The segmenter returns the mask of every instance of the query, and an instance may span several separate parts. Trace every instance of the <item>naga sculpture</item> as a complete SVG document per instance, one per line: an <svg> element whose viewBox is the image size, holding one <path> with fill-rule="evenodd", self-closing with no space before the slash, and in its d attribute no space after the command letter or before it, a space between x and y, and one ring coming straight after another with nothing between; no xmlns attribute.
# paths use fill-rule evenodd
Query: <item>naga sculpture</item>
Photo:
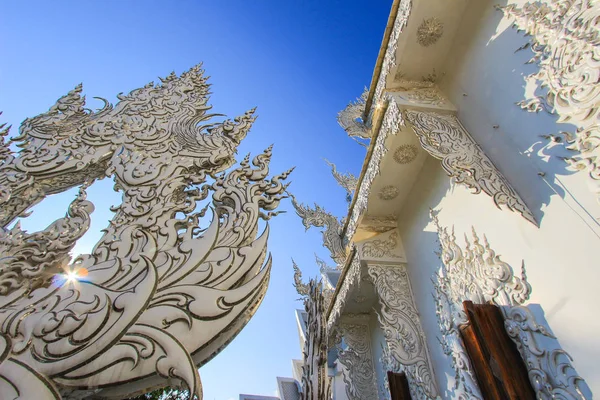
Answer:
<svg viewBox="0 0 600 400"><path fill-rule="evenodd" d="M269 226L258 236L258 220L270 220L283 197L287 186L282 182L292 170L268 180L271 147L250 161L249 155L228 173L223 172L235 163L236 148L254 122L253 110L232 121L214 122L208 103L209 85L199 65L178 76L174 74L119 97L119 101L114 107L107 102L97 113L86 109L81 85L57 101L47 112L23 122L18 136L11 140L22 150L14 154L3 140L0 149L0 245L0 390L3 398L42 399L79 398L118 399L140 394L165 385L186 386L194 397L203 398L198 368L211 359L238 334L259 307L268 285L271 259L265 255ZM122 193L122 203L113 209L116 214L91 252L70 260L69 251L88 228L93 205L85 198L85 187L102 177L113 177L116 190ZM66 215L41 232L26 233L17 224L9 229L8 225L49 194L61 192L76 185L81 188ZM202 217L213 220L201 224Z"/></svg>
<svg viewBox="0 0 600 400"><path fill-rule="evenodd" d="M329 213L320 206L316 204L314 209L297 202L294 196L291 195L292 204L294 207L298 216L302 219L302 223L307 231L312 226L325 228L322 232L323 240L323 244L330 252L331 257L336 263L340 270L346 259L346 252L344 242L341 234L343 225L335 216Z"/></svg>

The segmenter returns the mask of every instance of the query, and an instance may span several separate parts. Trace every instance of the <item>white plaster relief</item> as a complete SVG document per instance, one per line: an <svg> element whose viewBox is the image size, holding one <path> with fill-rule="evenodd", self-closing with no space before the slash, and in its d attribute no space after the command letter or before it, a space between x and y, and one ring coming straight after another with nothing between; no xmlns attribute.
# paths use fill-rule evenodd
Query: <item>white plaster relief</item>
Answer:
<svg viewBox="0 0 600 400"><path fill-rule="evenodd" d="M382 359L387 368L391 368L405 372L410 385L412 399L434 399L438 397L438 393L427 347L426 339L415 304L407 272L404 265L374 265L368 264L368 271L378 296L381 308L378 314L378 318L386 339L386 347Z"/></svg>
<svg viewBox="0 0 600 400"><path fill-rule="evenodd" d="M385 185L377 194L378 198L382 200L387 201L395 199L399 194L399 189L396 187L392 185Z"/></svg>
<svg viewBox="0 0 600 400"><path fill-rule="evenodd" d="M367 261L371 260L386 261L384 262L393 261L391 262L405 261L404 252L397 230L395 229L391 231L357 243L357 246L361 260Z"/></svg>
<svg viewBox="0 0 600 400"><path fill-rule="evenodd" d="M442 37L444 32L443 27L443 23L437 17L433 17L424 20L418 28L417 31L417 41L420 45L424 47L428 47L434 44Z"/></svg>
<svg viewBox="0 0 600 400"><path fill-rule="evenodd" d="M497 207L505 206L510 210L520 213L523 217L537 226L534 216L520 197L505 178L496 168L491 161L462 125L455 115L442 114L435 112L430 112L411 110L405 110L405 117L412 126L424 150L437 159L441 160L443 168L455 183L466 185L469 189L474 189L475 194L483 192L491 196Z"/></svg>
<svg viewBox="0 0 600 400"><path fill-rule="evenodd" d="M338 113L337 119L340 126L347 132L348 136L355 140L360 144L364 146L365 144L359 139L363 139L367 140L370 139L372 135L371 131L362 120L365 109L365 102L368 95L368 89L365 88L363 94L356 101L348 103L348 106Z"/></svg>
<svg viewBox="0 0 600 400"><path fill-rule="evenodd" d="M301 400L330 399L331 395L331 389L330 380L327 373L327 343L328 339L325 324L325 300L323 296L323 289L322 284L311 279L308 285L308 291L304 299L304 304L307 315L307 330L304 351Z"/></svg>
<svg viewBox="0 0 600 400"><path fill-rule="evenodd" d="M439 340L444 353L449 356L455 373L454 386L450 389L455 397L465 399L482 399L468 356L460 338L459 326L467 322L462 306L463 301L470 300L476 303L491 303L501 306L513 306L522 304L530 297L531 287L527 281L523 266L520 278L514 275L512 267L500 259L490 247L485 236L483 245L474 229L472 233L472 243L465 237L466 246L461 246L457 243L454 233L439 225L437 217L432 212L432 218L437 229L441 250L441 259L443 264L438 274L433 277L434 290L433 294L436 306L436 313L441 333Z"/></svg>
<svg viewBox="0 0 600 400"><path fill-rule="evenodd" d="M338 360L344 367L343 372L343 378L346 385L346 394L350 400L378 399L376 383L375 368L373 361L370 334L370 329L368 323L368 315L363 316L359 315L344 315L343 321L341 321L339 326L342 333L344 341L347 347L340 352Z"/></svg>
<svg viewBox="0 0 600 400"><path fill-rule="evenodd" d="M561 399L568 400L592 400L592 394L584 379L578 375L572 364L572 359L568 353L563 350L548 327L536 321L536 317L528 307L519 306L502 307L505 319L505 326L509 335L516 345L527 366L529 378L539 400Z"/></svg>
<svg viewBox="0 0 600 400"><path fill-rule="evenodd" d="M574 151L576 155L564 159L573 170L587 172L591 179L591 189L600 201L600 167L597 162L600 151L600 124L600 22L600 8L596 1L578 0L558 0L556 1L526 3L520 8L512 4L504 7L499 7L518 30L523 31L528 35L530 42L521 48L530 47L534 54L531 63L537 63L539 71L527 77L539 84L539 89L543 94L531 97L518 103L522 108L532 112L546 111L558 115L558 123L571 123L577 127L576 133L562 132L547 137L554 143L564 140L567 149Z"/></svg>
<svg viewBox="0 0 600 400"><path fill-rule="evenodd" d="M366 231L376 233L384 233L392 230L397 227L397 221L398 217L394 214L383 216L371 216L367 215L362 218L360 225L360 229Z"/></svg>

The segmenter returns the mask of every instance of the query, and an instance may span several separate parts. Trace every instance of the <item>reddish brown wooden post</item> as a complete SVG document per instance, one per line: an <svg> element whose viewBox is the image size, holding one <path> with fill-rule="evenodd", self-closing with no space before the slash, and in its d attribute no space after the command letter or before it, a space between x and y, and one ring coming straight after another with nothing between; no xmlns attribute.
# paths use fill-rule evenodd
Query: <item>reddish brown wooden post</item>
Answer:
<svg viewBox="0 0 600 400"><path fill-rule="evenodd" d="M470 301L464 301L463 306L468 319L467 323L460 328L461 336L470 359L483 397L487 400L510 400L535 399L535 394L529 381L526 367L514 343L507 334L504 325L504 319L500 310L497 306L490 304L474 304Z"/></svg>
<svg viewBox="0 0 600 400"><path fill-rule="evenodd" d="M408 381L404 372L396 373L389 371L388 370L387 374L390 392L391 396L391 400L411 400L411 398Z"/></svg>

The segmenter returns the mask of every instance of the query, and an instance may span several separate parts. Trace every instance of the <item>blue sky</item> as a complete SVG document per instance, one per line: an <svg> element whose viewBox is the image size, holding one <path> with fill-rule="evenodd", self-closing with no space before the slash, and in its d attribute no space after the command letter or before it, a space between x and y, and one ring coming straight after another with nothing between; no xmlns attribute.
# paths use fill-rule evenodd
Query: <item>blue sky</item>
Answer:
<svg viewBox="0 0 600 400"><path fill-rule="evenodd" d="M212 84L214 111L233 117L256 105L259 117L251 132L239 148L240 155L250 152L254 154L275 143L271 172L279 173L295 165L290 191L304 203L317 202L341 218L346 214L345 193L336 184L322 158L335 162L341 170L359 174L365 150L347 137L336 121L337 112L369 85L392 0L335 1L331 0L279 1L271 0L221 1L114 1L5 2L0 13L0 110L4 112L0 119L13 125L13 135L22 120L45 111L61 96L82 81L90 108L100 107L91 97L100 96L116 103L116 93L130 91L173 71L179 73L202 61ZM317 274L313 253L327 259L328 252L321 247L321 235L314 229L306 233L288 200L281 207L289 212L272 219L269 247L274 259L270 285L266 298L255 316L235 340L220 354L200 370L206 399L237 399L240 393L273 395L276 389L276 376L291 376L291 358L301 358L293 310L302 306L292 285L291 256L309 276ZM78 244L76 252L89 252L110 217L109 206L121 202L107 180L94 184L87 192L96 206L90 231ZM42 229L51 221L63 215L74 193L70 191L45 200L23 226L31 231Z"/></svg>

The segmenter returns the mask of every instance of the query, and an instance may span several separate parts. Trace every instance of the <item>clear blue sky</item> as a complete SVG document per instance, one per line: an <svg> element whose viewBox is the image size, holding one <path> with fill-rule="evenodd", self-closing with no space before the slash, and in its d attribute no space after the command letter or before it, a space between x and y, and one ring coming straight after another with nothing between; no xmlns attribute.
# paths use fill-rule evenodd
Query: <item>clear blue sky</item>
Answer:
<svg viewBox="0 0 600 400"><path fill-rule="evenodd" d="M119 1L24 1L4 2L0 12L0 110L5 111L0 120L12 124L14 132L23 119L46 111L57 99L82 81L90 108L101 106L91 98L98 95L116 103L116 93L130 91L173 71L179 73L202 61L213 86L212 104L215 111L233 117L256 105L259 117L251 132L239 148L241 154L258 152L275 143L271 172L277 173L296 165L290 189L304 203L317 202L341 218L347 213L344 191L335 184L322 157L335 162L341 170L359 174L365 150L347 137L336 121L337 112L369 85L392 0L335 1L331 0L159 1ZM292 285L291 256L310 275L316 275L313 252L326 259L328 252L322 248L320 234L314 229L306 233L287 200L281 207L289 212L272 220L269 247L274 259L270 286L266 297L256 315L236 339L220 354L200 370L206 399L228 400L242 393L273 395L276 389L276 376L291 376L291 358L301 358L293 310L302 306ZM110 217L109 205L120 202L109 181L97 182L88 192L96 206L90 231L78 244L76 252L89 252ZM52 220L63 215L73 191L45 200L23 226L30 230L42 229Z"/></svg>

